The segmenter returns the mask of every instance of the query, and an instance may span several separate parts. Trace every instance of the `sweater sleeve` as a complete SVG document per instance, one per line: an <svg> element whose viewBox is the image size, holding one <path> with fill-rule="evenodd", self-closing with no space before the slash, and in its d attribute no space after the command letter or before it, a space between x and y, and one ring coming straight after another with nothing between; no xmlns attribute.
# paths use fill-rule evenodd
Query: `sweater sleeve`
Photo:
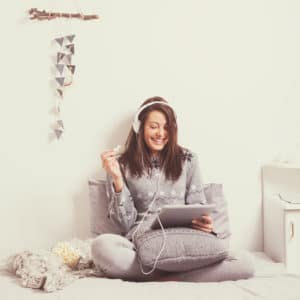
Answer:
<svg viewBox="0 0 300 300"><path fill-rule="evenodd" d="M108 211L108 216L112 221L120 230L122 234L126 234L132 226L136 220L137 216L137 211L134 205L134 201L133 200L130 192L124 180L124 184L121 192L115 192L113 181L111 176L107 175L107 192L109 200Z"/></svg>
<svg viewBox="0 0 300 300"><path fill-rule="evenodd" d="M204 189L207 201L207 203L211 204L215 204L216 208L212 211L211 215L213 222L213 233L219 238L223 239L227 238L231 235L229 217L227 203L223 192L223 188L222 184L211 183L206 185Z"/></svg>
<svg viewBox="0 0 300 300"><path fill-rule="evenodd" d="M186 198L186 204L194 204L198 203L203 204L215 204L216 206L211 215L213 223L213 234L222 239L227 238L231 235L230 230L228 213L227 206L223 193L222 185L218 184L203 184L198 161L198 156L194 153L190 153L189 156L187 175Z"/></svg>
<svg viewBox="0 0 300 300"><path fill-rule="evenodd" d="M204 191L204 186L199 166L198 159L197 155L194 153L188 153L187 156L187 176L186 189L185 200L186 204L204 204L206 203L206 199Z"/></svg>

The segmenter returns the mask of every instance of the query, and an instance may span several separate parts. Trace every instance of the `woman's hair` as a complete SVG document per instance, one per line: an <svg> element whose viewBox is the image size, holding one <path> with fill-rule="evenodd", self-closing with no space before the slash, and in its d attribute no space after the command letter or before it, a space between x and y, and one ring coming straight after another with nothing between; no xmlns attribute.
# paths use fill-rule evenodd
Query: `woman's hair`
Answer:
<svg viewBox="0 0 300 300"><path fill-rule="evenodd" d="M161 167L167 179L174 181L180 177L182 170L183 159L184 160L182 147L177 144L177 125L175 113L172 108L168 105L156 103L147 107L141 111L138 117L141 123L140 126L139 133L135 133L131 127L125 146L125 150L119 160L124 167L129 169L130 173L135 176L141 177L145 171L149 174L152 167L151 152L144 140L144 126L149 113L153 111L160 111L165 115L167 124L168 138L168 142L160 153L160 157ZM141 106L156 101L167 103L169 103L161 97L156 96L145 100Z"/></svg>

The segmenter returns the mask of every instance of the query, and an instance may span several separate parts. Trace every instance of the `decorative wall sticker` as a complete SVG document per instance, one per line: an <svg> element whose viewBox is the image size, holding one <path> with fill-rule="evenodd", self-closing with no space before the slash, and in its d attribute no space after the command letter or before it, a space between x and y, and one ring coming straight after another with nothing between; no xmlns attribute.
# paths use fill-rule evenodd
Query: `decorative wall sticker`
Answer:
<svg viewBox="0 0 300 300"><path fill-rule="evenodd" d="M75 38L75 34L62 37L55 38L55 42L56 41L60 48L56 55L56 63L55 65L56 69L55 81L57 85L56 89L58 98L56 102L56 113L57 111L56 122L54 128L54 132L57 139L60 139L63 135L65 129L61 114L61 106L63 102L64 96L64 91L66 87L70 86L73 82L73 78L75 71L76 65L72 64L72 58L75 52L75 46L73 42L74 38Z"/></svg>

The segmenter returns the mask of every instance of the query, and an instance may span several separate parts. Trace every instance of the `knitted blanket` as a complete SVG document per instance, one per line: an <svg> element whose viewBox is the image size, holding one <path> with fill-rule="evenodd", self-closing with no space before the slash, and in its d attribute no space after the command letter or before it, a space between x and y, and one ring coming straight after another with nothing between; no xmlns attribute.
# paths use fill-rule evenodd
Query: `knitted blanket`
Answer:
<svg viewBox="0 0 300 300"><path fill-rule="evenodd" d="M62 289L77 279L90 276L94 276L103 277L103 273L95 267L91 258L91 253L90 248L92 240L81 240L75 239L67 242L61 242L49 250L29 250L18 253L9 257L6 262L6 270L20 278L20 282L22 286L35 289L40 289L46 292L54 292Z"/></svg>

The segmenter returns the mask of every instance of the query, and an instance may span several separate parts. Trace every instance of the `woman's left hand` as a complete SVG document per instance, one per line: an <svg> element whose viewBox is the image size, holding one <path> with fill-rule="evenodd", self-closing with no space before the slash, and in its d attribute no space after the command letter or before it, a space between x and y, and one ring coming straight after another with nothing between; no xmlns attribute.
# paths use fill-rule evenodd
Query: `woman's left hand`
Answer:
<svg viewBox="0 0 300 300"><path fill-rule="evenodd" d="M213 225L212 218L208 215L203 215L198 219L194 219L193 218L192 223L191 227L194 229L199 230L206 232L210 232L209 233L213 231Z"/></svg>

